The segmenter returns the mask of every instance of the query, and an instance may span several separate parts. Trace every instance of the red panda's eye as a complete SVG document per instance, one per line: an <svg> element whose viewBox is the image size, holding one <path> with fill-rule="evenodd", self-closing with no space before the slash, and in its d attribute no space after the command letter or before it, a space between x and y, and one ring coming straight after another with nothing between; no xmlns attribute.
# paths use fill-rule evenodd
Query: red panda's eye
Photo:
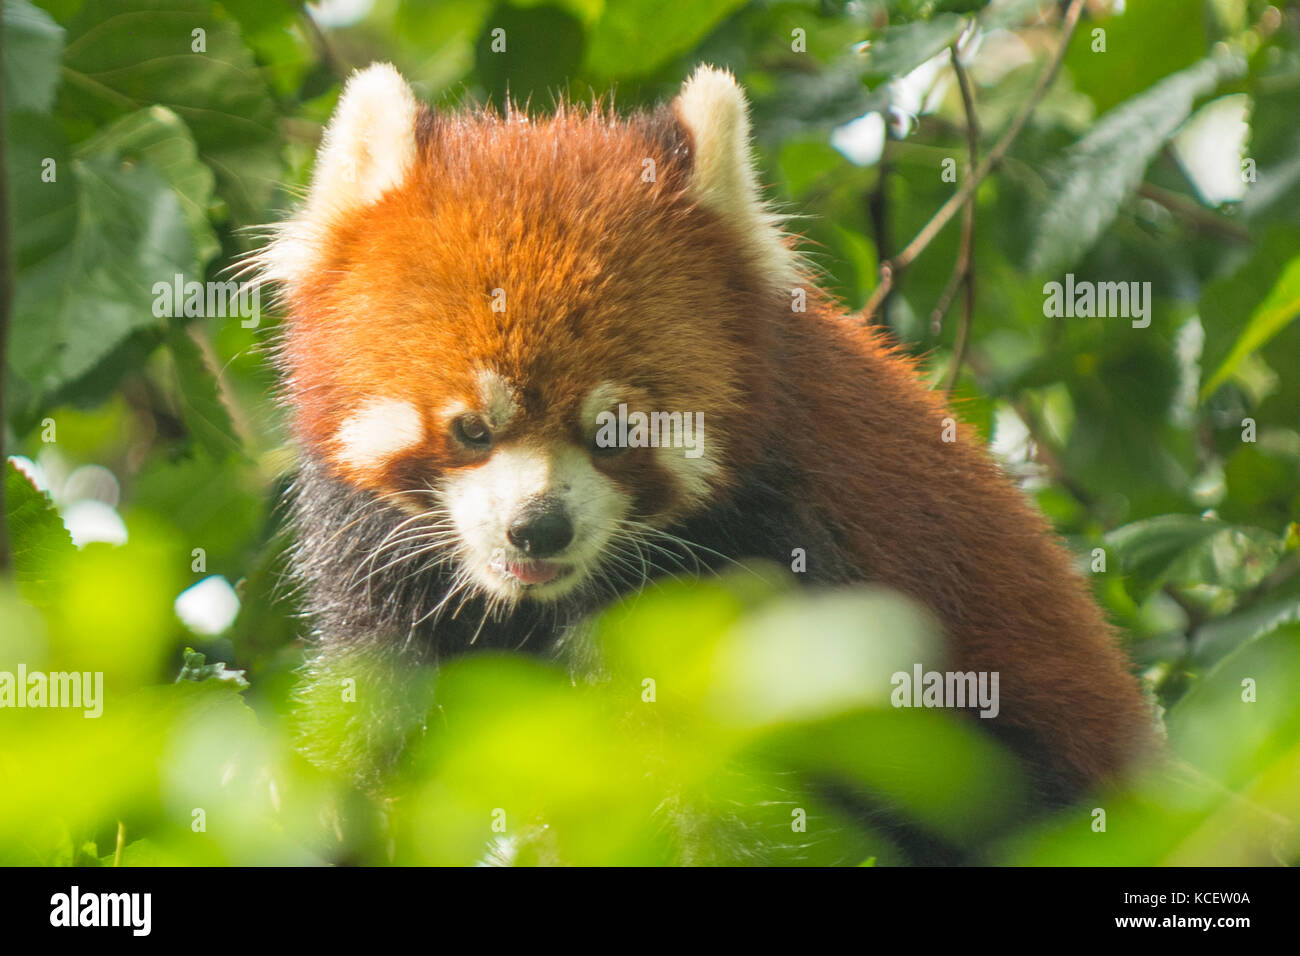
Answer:
<svg viewBox="0 0 1300 956"><path fill-rule="evenodd" d="M458 441L470 448L478 450L485 449L491 445L492 438L491 433L484 421L476 415L463 415L456 419L453 425L453 432Z"/></svg>

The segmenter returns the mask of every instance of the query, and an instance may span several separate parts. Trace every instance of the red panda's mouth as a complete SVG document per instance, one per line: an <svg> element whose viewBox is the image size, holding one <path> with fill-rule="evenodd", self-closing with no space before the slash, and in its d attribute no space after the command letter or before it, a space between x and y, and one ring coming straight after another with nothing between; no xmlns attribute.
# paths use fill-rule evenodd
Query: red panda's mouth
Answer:
<svg viewBox="0 0 1300 956"><path fill-rule="evenodd" d="M506 576L511 577L525 585L538 585L550 583L573 569L559 563L539 560L510 561L499 558L491 564L493 570Z"/></svg>

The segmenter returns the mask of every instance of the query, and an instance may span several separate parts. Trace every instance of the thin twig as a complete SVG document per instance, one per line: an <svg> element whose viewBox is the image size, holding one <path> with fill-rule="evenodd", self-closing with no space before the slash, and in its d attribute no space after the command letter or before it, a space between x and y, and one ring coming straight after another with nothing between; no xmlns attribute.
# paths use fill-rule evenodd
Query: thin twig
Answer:
<svg viewBox="0 0 1300 956"><path fill-rule="evenodd" d="M958 259L951 282L963 284L965 292L962 315L956 338L952 359L945 386L945 394L951 396L956 385L967 351L975 304L974 237L976 194L971 192L964 206L962 233ZM967 176L972 175L977 165L980 128L974 102L974 92L969 76L960 63L957 43L950 48L951 59L961 93L966 122L968 155ZM948 305L944 302L942 311L937 311L933 322L940 323Z"/></svg>
<svg viewBox="0 0 1300 956"><path fill-rule="evenodd" d="M1046 435L1045 425L1025 398L1021 396L1010 400L1009 404L1024 424L1033 448L1032 458L1045 468L1052 480L1060 485L1104 528L1108 530L1113 527L1113 522L1103 513L1097 497L1076 480L1065 467L1053 442Z"/></svg>
<svg viewBox="0 0 1300 956"><path fill-rule="evenodd" d="M126 830L124 821L119 820L117 825L116 842L113 860L113 867L121 867L125 844Z"/></svg>
<svg viewBox="0 0 1300 956"><path fill-rule="evenodd" d="M1162 206L1174 216L1183 220L1198 231L1215 237L1248 244L1253 241L1250 233L1247 229L1201 205L1194 199L1174 191L1145 183L1138 187L1138 195Z"/></svg>
<svg viewBox="0 0 1300 956"><path fill-rule="evenodd" d="M868 212L876 244L878 260L888 260L892 246L889 233L890 222L887 189L892 167L887 148L884 149L877 167L877 184L868 196ZM881 302L878 310L881 316L887 315L888 309L887 295ZM889 133L886 126L886 138Z"/></svg>
<svg viewBox="0 0 1300 956"><path fill-rule="evenodd" d="M955 44L952 50L952 60L961 91L966 122L963 132L967 139L968 151L968 161L965 175L973 175L978 160L977 153L979 134L978 119L974 110L973 91L969 87L969 76L957 61ZM964 280L966 271L966 262L963 254L967 251L963 241L961 252L950 277L939 297L931 314L931 332L937 336L941 329L941 323ZM965 239L965 219L973 215L973 195L964 208L963 239Z"/></svg>
<svg viewBox="0 0 1300 956"><path fill-rule="evenodd" d="M339 56L326 35L304 4L299 10L300 18L305 25L305 29L309 40L320 58L341 81L346 80L352 71L348 66Z"/></svg>
<svg viewBox="0 0 1300 956"><path fill-rule="evenodd" d="M903 250L880 265L880 281L858 317L864 324L869 322L890 290L897 275L911 264L949 222L988 175L999 163L1023 130L1032 114L1050 87L1059 71L1084 5L1084 0L1072 0L1064 15L1061 41L1050 60L1040 74L1033 91L1009 127L995 144L977 170L943 205Z"/></svg>

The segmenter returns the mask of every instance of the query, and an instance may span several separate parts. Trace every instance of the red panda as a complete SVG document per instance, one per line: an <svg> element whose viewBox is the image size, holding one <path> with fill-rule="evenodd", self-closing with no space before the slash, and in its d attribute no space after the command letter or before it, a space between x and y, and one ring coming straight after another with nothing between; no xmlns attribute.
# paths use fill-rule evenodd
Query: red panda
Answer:
<svg viewBox="0 0 1300 956"><path fill-rule="evenodd" d="M820 289L756 185L746 98L729 73L702 66L669 106L629 116L565 106L543 120L514 111L441 114L419 104L396 70L377 64L351 78L326 132L305 207L277 230L256 265L282 289L287 322L278 358L302 463L294 494L295 570L305 587L322 668L333 651L361 646L393 649L393 673L476 647L552 650L574 623L651 576L629 556L638 543L653 544L707 572L733 560L767 558L788 564L793 548L805 549L809 583L881 582L928 606L944 625L954 670L1000 673L1000 732L1033 765L1044 800L1062 800L1116 777L1151 741L1152 716L1110 628L1045 521L967 431L945 442L946 406L882 334L847 317ZM612 446L597 433L620 408L703 414L695 449ZM790 308L795 289L806 295L806 312Z"/></svg>

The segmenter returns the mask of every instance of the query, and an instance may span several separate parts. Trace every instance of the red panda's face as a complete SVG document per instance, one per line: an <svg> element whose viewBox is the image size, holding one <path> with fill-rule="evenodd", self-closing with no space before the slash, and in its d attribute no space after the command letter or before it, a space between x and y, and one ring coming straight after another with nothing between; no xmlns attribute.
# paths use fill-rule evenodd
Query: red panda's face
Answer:
<svg viewBox="0 0 1300 956"><path fill-rule="evenodd" d="M604 569L653 561L654 537L675 520L707 507L727 487L737 463L755 454L755 378L763 333L757 320L771 286L723 216L700 200L698 136L677 113L619 122L607 116L569 113L541 122L480 116L437 119L391 98L350 106L351 84L321 151L311 200L302 219L286 226L266 260L286 283L290 313L282 360L297 435L338 477L405 510L411 516L394 534L454 557L460 583L502 601L558 599L598 580ZM380 149L386 138L398 161Z"/></svg>

